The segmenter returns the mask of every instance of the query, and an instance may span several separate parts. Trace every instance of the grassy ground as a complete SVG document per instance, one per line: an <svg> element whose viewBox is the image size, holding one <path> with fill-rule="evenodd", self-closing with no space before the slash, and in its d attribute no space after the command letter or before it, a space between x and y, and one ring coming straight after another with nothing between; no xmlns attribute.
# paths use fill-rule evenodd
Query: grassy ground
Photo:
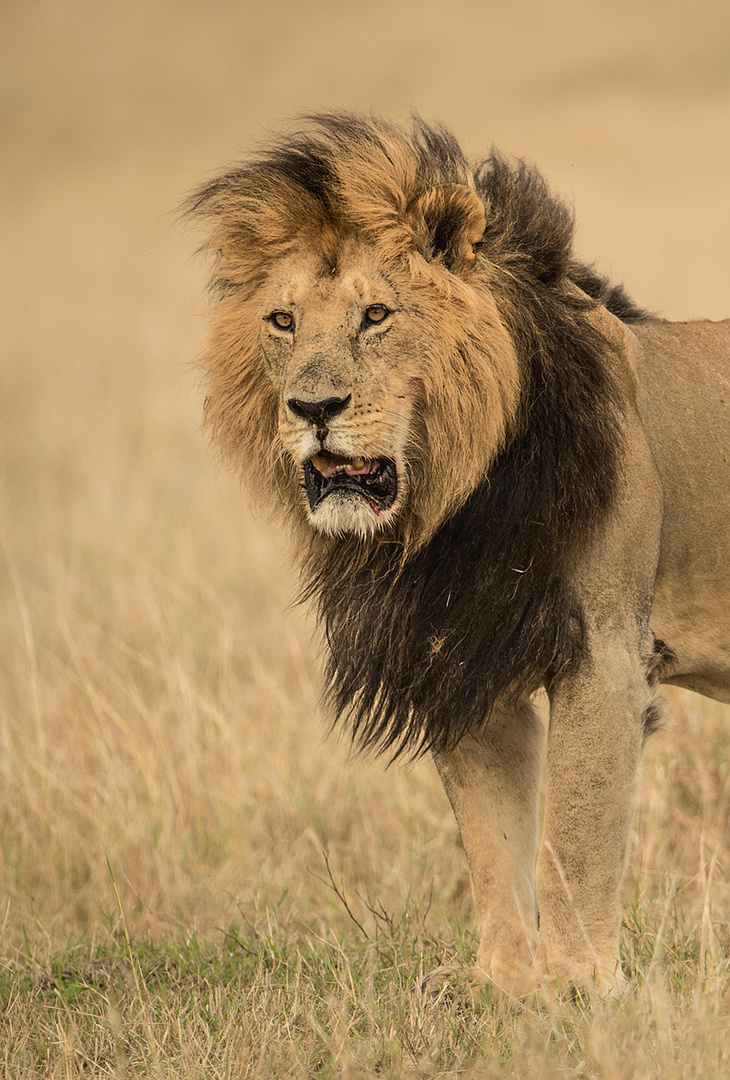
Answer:
<svg viewBox="0 0 730 1080"><path fill-rule="evenodd" d="M0 72L3 106L0 437L0 1075L11 1077L484 1077L717 1078L729 1075L730 729L726 709L690 695L672 694L669 727L649 742L626 898L623 954L631 989L622 1003L463 1004L458 994L424 999L417 990L422 974L443 962L468 964L474 947L469 883L453 817L430 763L385 771L379 762L355 760L326 730L317 705L317 646L304 613L288 609L295 587L283 540L255 518L233 482L216 474L199 435L199 404L191 362L200 341L199 271L168 215L188 189L265 125L308 107L343 104L404 116L412 106L452 124L474 153L494 140L540 161L556 184L576 196L582 251L626 282L639 300L674 317L727 315L729 145L725 133L730 97L727 5L668 3L662 19L626 0L611 9L586 3L449 5L411 3L359 6L169 2L90 6L74 0L34 0L5 10Z"/></svg>
<svg viewBox="0 0 730 1080"><path fill-rule="evenodd" d="M418 992L420 976L444 959L467 963L474 942L456 923L439 939L429 927L427 905L420 911L412 901L398 914L373 907L373 925L347 933L323 932L281 915L281 904L263 906L206 940L192 934L176 942L129 941L122 916L109 916L106 932L96 940L74 940L54 953L27 940L1 977L0 1060L4 1076L317 1077L555 1077L727 1077L730 1050L727 933L708 932L708 922L690 928L677 915L669 881L664 881L664 894L631 911L624 931L624 958L634 969L631 991L621 1003L543 1000L522 1004L491 1001L487 993L477 1005L463 1003L447 986L436 1000Z"/></svg>

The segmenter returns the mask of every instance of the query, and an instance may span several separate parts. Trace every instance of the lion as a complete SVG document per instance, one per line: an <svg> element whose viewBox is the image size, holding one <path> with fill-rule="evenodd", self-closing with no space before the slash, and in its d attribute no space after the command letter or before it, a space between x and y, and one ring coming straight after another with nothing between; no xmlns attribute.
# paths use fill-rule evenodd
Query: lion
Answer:
<svg viewBox="0 0 730 1080"><path fill-rule="evenodd" d="M574 218L534 168L495 153L471 166L449 130L414 119L410 128L358 114L325 113L304 119L297 131L200 187L189 200L189 214L205 220L214 261L209 341L202 359L207 430L224 457L256 493L290 520L306 597L315 603L327 643L325 685L332 712L360 747L397 755L431 753L456 816L471 875L479 928L474 980L523 994L544 978L615 993L625 984L618 947L623 882L643 743L659 722L658 683L673 683L723 701L730 701L730 321L672 323L650 315L572 254ZM544 687L550 706L547 753L533 695Z"/></svg>

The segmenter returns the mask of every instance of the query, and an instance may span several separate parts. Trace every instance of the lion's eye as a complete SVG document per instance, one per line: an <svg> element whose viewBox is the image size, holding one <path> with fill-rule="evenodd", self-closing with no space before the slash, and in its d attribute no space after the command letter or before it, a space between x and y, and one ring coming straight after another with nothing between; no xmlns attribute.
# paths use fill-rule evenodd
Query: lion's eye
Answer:
<svg viewBox="0 0 730 1080"><path fill-rule="evenodd" d="M383 322L390 313L389 309L384 305L379 304L377 305L372 305L365 309L365 323L375 325Z"/></svg>
<svg viewBox="0 0 730 1080"><path fill-rule="evenodd" d="M277 328L283 330L288 331L293 329L294 321L292 316L290 313L283 311L273 311L268 317L269 321Z"/></svg>

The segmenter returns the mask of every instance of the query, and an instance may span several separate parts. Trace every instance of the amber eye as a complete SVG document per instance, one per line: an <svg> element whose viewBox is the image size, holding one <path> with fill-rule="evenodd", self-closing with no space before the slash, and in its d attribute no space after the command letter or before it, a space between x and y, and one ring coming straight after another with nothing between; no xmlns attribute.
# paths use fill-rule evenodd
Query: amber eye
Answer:
<svg viewBox="0 0 730 1080"><path fill-rule="evenodd" d="M389 309L384 305L379 304L373 305L365 309L365 319L366 323L375 325L383 322L390 313Z"/></svg>
<svg viewBox="0 0 730 1080"><path fill-rule="evenodd" d="M294 321L292 316L290 313L283 311L273 311L268 317L270 322L278 329L288 331L293 329Z"/></svg>

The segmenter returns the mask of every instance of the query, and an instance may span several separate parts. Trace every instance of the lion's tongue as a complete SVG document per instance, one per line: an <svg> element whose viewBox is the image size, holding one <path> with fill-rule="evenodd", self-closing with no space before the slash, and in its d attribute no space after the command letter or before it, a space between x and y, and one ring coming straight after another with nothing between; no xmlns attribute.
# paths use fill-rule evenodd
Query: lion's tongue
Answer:
<svg viewBox="0 0 730 1080"><path fill-rule="evenodd" d="M357 476L368 475L377 470L378 466L378 461L359 458L346 458L331 454L317 454L312 459L312 463L326 480L332 477L338 472L343 472L351 476Z"/></svg>

